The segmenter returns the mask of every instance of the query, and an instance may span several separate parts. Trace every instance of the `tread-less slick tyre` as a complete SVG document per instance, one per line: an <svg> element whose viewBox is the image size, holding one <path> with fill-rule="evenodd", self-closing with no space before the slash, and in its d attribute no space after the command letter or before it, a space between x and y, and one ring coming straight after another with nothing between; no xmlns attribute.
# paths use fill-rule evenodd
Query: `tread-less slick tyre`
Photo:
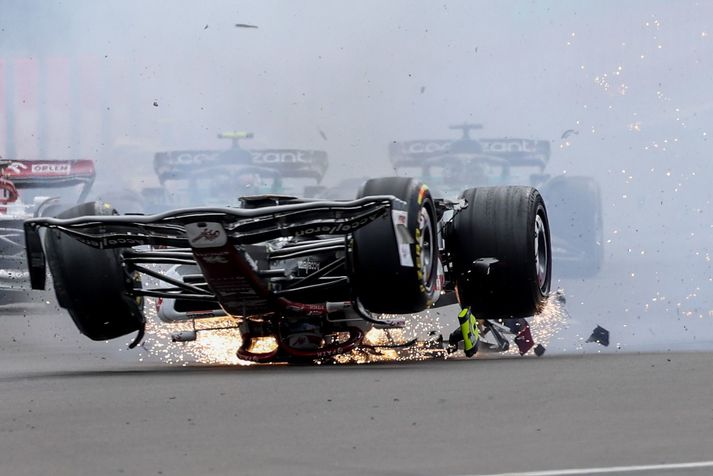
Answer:
<svg viewBox="0 0 713 476"><path fill-rule="evenodd" d="M56 230L48 229L44 239L47 259L53 280L55 293L59 304L68 311L76 326L82 334L93 340L104 340L116 338L143 329L144 323L143 300L131 296L131 290L141 284L137 282L135 275L127 271L120 259L120 249L97 249L82 243ZM117 214L112 207L102 202L88 202L69 209L59 214L58 218L76 218L84 216Z"/></svg>
<svg viewBox="0 0 713 476"><path fill-rule="evenodd" d="M403 314L420 312L432 303L436 290L438 254L435 206L428 188L417 179L398 177L369 179L361 188L357 198L375 195L392 195L406 202L407 206L406 215L395 212L396 226L387 215L354 232L352 281L355 295L366 309L375 313Z"/></svg>
<svg viewBox="0 0 713 476"><path fill-rule="evenodd" d="M466 189L461 196L468 206L456 213L446 235L447 245L452 255L453 271L460 303L463 308L470 307L478 318L485 319L518 318L530 317L541 310L549 294L552 268L549 224L544 202L538 191L532 187L505 186Z"/></svg>

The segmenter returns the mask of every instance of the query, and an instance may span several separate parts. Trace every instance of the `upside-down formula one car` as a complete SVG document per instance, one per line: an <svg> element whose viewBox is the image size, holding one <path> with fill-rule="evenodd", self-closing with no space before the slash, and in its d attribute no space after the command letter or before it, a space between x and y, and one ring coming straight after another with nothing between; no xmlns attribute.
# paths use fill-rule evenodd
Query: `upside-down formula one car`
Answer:
<svg viewBox="0 0 713 476"><path fill-rule="evenodd" d="M94 340L112 339L138 331L133 344L140 342L145 325L144 298L157 298L159 319L167 323L215 318L232 319L243 338L235 344L238 358L256 362L318 362L344 355L365 346L364 337L373 328L401 328L404 320L393 315L418 313L432 307L458 302L461 308L446 350L461 348L471 357L480 345L478 320L519 319L534 315L543 307L551 286L550 234L545 203L535 188L509 186L466 189L459 201L435 200L426 185L409 177L370 178L361 188L355 200L314 200L275 195L243 197L241 208L185 208L152 215L118 215L109 204L89 202L62 212L55 218L33 218L24 222L32 287L43 290L48 263L57 299L83 334ZM195 339L195 331L183 332L174 339L188 341Z"/></svg>
<svg viewBox="0 0 713 476"><path fill-rule="evenodd" d="M511 185L527 184L538 188L547 202L550 213L553 239L552 246L558 274L574 277L589 277L599 272L603 261L603 230L601 196L599 184L591 177L568 175L553 176L543 173L550 157L550 141L512 138L476 139L470 137L470 131L482 128L476 124L464 124L450 127L462 131L461 139L431 140L414 140L391 143L389 150L391 162L398 174L418 177L431 185L435 196L456 197L464 186Z"/></svg>
<svg viewBox="0 0 713 476"><path fill-rule="evenodd" d="M30 285L24 249L25 245L23 223L27 218L52 215L79 202L85 201L94 179L94 163L89 160L55 161L50 160L0 160L0 304L4 304L26 300Z"/></svg>
<svg viewBox="0 0 713 476"><path fill-rule="evenodd" d="M192 206L237 206L237 198L243 195L278 194L303 195L305 190L318 185L327 171L328 161L326 152L318 150L286 149L244 149L240 144L240 140L252 138L253 133L235 132L224 132L217 137L233 141L231 147L223 150L181 150L156 153L154 157L154 169L161 186L142 190L146 203L145 209L150 212L166 211L173 208Z"/></svg>

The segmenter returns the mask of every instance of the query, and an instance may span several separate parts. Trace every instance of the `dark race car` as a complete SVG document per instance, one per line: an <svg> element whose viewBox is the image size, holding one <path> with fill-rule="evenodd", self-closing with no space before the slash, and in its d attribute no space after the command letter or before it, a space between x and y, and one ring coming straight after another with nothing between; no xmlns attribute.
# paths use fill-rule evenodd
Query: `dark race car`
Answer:
<svg viewBox="0 0 713 476"><path fill-rule="evenodd" d="M156 153L154 157L154 169L161 186L143 190L146 212L164 211L172 208L190 206L232 206L239 204L239 197L246 195L271 194L303 195L305 189L320 183L328 167L327 152L316 150L284 149L243 149L238 141L253 137L250 133L230 132L220 134L218 138L231 139L232 147L222 150L182 150Z"/></svg>
<svg viewBox="0 0 713 476"><path fill-rule="evenodd" d="M601 194L599 184L590 177L565 175L553 176L544 173L550 157L550 142L546 140L537 140L513 138L477 139L470 138L470 131L482 128L476 124L464 124L450 127L462 131L461 139L431 140L413 140L391 143L389 149L390 160L398 175L417 176L431 185L435 196L455 199L466 183L471 186L514 185L527 184L538 188L547 201L550 214L553 239L552 246L558 274L573 277L589 277L599 272L603 261L603 232Z"/></svg>
<svg viewBox="0 0 713 476"><path fill-rule="evenodd" d="M368 179L353 200L314 200L278 195L243 196L240 208L185 208L152 215L118 215L109 205L91 201L63 212L56 218L31 218L25 224L32 288L43 290L48 263L58 303L67 310L80 331L92 340L107 340L138 331L134 346L141 340L145 328L144 297L157 298L158 317L166 323L193 322L193 331L175 333L174 340L191 341L206 327L194 325L197 320L230 319L243 337L235 344L238 358L258 362L315 362L348 354L354 350L373 351L375 346L364 341L367 332L375 328L402 328L405 321L392 315L418 313L432 307L460 303L457 324L445 350L464 349L467 356L475 355L480 341L480 322L504 319L516 321L538 313L548 297L551 282L550 237L545 203L536 188L504 186L465 189L458 201L433 198L428 188L419 180L401 177ZM417 345L407 341L393 346Z"/></svg>
<svg viewBox="0 0 713 476"><path fill-rule="evenodd" d="M85 201L95 177L94 163L90 160L55 161L51 160L0 160L0 304L4 304L26 300L30 283L25 256L25 244L23 222L28 218L52 215L79 202Z"/></svg>

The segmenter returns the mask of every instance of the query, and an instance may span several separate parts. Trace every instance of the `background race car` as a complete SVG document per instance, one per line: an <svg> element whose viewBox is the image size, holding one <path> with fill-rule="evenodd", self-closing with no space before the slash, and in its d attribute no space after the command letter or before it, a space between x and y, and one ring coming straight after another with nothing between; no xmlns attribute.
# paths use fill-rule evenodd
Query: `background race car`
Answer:
<svg viewBox="0 0 713 476"><path fill-rule="evenodd" d="M252 133L226 132L217 137L233 141L231 147L223 150L182 150L155 153L154 168L161 186L142 190L146 211L155 212L177 207L206 205L227 206L237 205L241 196L268 194L305 195L305 189L319 185L328 167L327 152L318 150L282 149L245 149L240 146L240 140L254 137Z"/></svg>
<svg viewBox="0 0 713 476"><path fill-rule="evenodd" d="M528 184L537 187L547 201L553 239L552 246L557 275L573 277L586 277L595 275L600 269L603 261L603 234L602 211L600 187L594 179L584 176L561 175L552 177L544 172L550 157L550 142L546 140L536 140L515 138L475 139L470 137L470 132L482 128L480 124L464 124L450 127L462 131L461 139L432 140L414 140L392 143L389 148L390 159L398 175L419 177L431 186L435 197L456 198L466 183L476 186Z"/></svg>
<svg viewBox="0 0 713 476"><path fill-rule="evenodd" d="M30 287L26 261L23 225L24 220L35 217L52 216L74 204L85 200L90 190L95 177L94 163L90 160L57 161L41 160L0 161L0 305L28 299L26 291Z"/></svg>

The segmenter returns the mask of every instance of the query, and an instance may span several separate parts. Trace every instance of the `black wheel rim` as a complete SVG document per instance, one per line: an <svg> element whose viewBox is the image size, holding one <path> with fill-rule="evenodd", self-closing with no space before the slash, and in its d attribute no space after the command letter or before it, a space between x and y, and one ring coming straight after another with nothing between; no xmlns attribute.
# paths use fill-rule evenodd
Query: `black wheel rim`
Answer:
<svg viewBox="0 0 713 476"><path fill-rule="evenodd" d="M540 214L538 213L535 219L535 234L534 241L535 263L538 287L543 294L547 292L548 283L549 261L549 251L547 231L543 220Z"/></svg>
<svg viewBox="0 0 713 476"><path fill-rule="evenodd" d="M419 228L420 232L419 243L421 257L420 258L421 264L422 282L428 290L431 286L431 278L433 271L434 262L433 258L434 236L431 216L425 207L421 209L419 216Z"/></svg>

